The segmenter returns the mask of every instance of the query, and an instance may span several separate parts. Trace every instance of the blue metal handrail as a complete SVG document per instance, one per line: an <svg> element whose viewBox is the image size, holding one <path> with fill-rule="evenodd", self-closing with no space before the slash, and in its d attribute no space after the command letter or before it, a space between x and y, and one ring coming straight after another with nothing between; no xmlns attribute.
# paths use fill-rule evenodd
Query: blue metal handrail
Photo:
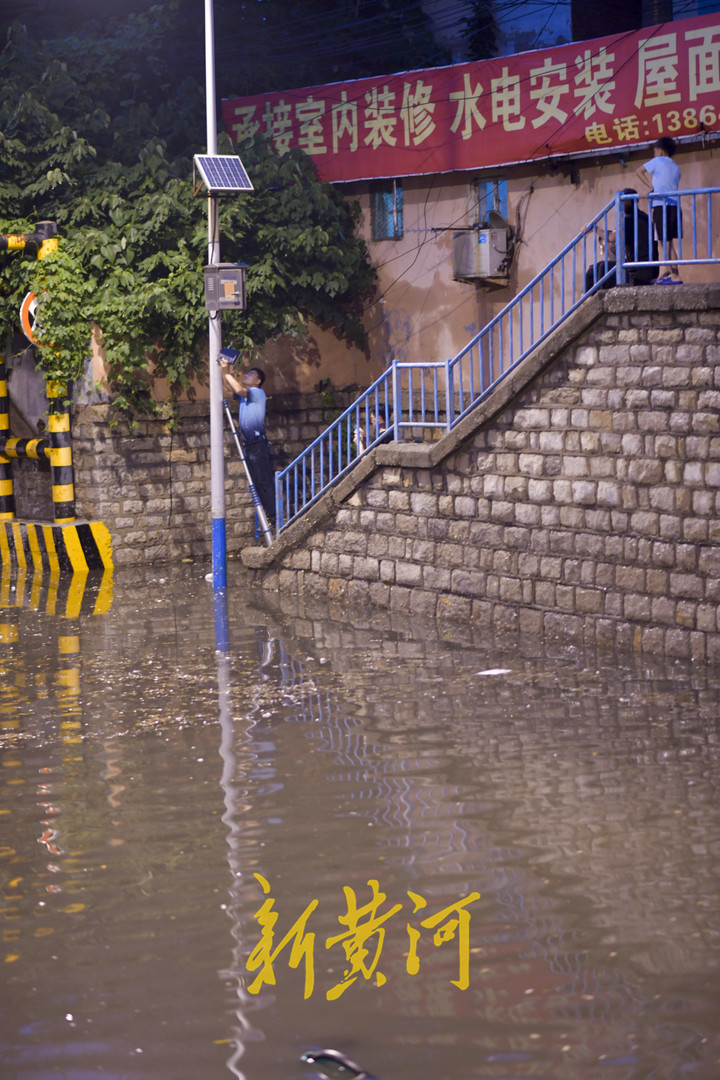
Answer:
<svg viewBox="0 0 720 1080"><path fill-rule="evenodd" d="M392 426L391 383L392 368L385 372L317 438L283 470L275 476L276 490L277 528L279 532L307 510L330 487L351 469L358 460L389 435Z"/></svg>
<svg viewBox="0 0 720 1080"><path fill-rule="evenodd" d="M586 297L601 288L652 279L653 269L668 264L670 253L667 241L655 246L652 220L639 209L639 196L619 193L477 334L455 356L445 361L412 363L396 361L379 378L285 469L275 475L278 533L297 519L374 447L388 438L423 437L427 429L447 431L494 390L500 381L579 307ZM685 222L672 263L679 266L720 262L713 249L720 243L713 235L712 201L720 196L720 188L696 188L677 193L691 227ZM668 201L651 194L651 207L658 205L666 222ZM615 250L625 253L615 266Z"/></svg>

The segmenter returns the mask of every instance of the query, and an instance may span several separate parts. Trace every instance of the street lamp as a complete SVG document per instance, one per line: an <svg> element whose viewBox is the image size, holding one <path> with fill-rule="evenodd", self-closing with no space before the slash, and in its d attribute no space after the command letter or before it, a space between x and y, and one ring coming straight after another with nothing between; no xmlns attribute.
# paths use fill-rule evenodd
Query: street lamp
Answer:
<svg viewBox="0 0 720 1080"><path fill-rule="evenodd" d="M206 273L206 305L209 311L210 458L211 480L212 576L214 590L225 589L227 582L225 487L225 469L223 435L223 391L221 371L217 362L222 346L221 309L245 307L244 266L242 270L242 287L233 295L238 299L233 301L227 288L220 289L220 277L213 272L229 265L220 263L220 245L217 197L219 193L229 194L253 189L239 157L217 155L217 121L216 114L213 0L205 0L206 129L207 155L195 157L194 164L208 191L208 251ZM208 283L215 283L216 288L213 296L208 299Z"/></svg>
<svg viewBox="0 0 720 1080"><path fill-rule="evenodd" d="M216 360L222 346L221 314L217 312L209 314L209 359L211 510L213 588L226 588L227 576L225 489L224 450L223 446L222 375ZM217 155L213 0L205 0L206 129L207 155ZM219 263L219 242L217 196L208 191L208 265Z"/></svg>

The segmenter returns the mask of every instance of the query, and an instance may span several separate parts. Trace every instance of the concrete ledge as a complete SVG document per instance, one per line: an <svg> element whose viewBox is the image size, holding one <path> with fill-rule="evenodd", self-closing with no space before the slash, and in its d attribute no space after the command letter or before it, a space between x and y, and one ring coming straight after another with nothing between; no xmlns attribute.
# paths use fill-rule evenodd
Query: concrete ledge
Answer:
<svg viewBox="0 0 720 1080"><path fill-rule="evenodd" d="M689 285L669 285L637 287L619 287L606 291L602 297L604 309L607 313L646 312L651 313L714 310L720 308L720 283Z"/></svg>

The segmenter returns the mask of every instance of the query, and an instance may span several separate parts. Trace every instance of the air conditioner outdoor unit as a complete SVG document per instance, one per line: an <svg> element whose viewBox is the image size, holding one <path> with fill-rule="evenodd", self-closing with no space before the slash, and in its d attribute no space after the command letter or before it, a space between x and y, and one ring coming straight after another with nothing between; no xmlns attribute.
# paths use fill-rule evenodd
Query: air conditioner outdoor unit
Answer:
<svg viewBox="0 0 720 1080"><path fill-rule="evenodd" d="M467 230L453 233L453 275L455 280L465 280L508 277L508 230L499 228L483 228L478 230Z"/></svg>

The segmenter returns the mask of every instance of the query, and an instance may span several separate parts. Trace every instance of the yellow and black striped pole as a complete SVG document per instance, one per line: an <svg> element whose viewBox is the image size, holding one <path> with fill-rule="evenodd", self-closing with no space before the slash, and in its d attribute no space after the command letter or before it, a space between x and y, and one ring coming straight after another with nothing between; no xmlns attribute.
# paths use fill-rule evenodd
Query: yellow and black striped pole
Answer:
<svg viewBox="0 0 720 1080"><path fill-rule="evenodd" d="M70 523L75 520L75 502L69 410L65 402L67 391L65 384L55 381L48 381L47 387L48 407L48 427L50 442L50 463L54 519L57 524Z"/></svg>
<svg viewBox="0 0 720 1080"><path fill-rule="evenodd" d="M0 436L0 451L11 460L23 458L34 460L42 460L50 455L50 449L47 440L41 436L37 436L30 438L11 437L4 440Z"/></svg>
<svg viewBox="0 0 720 1080"><path fill-rule="evenodd" d="M7 377L5 356L1 354L0 359L0 520L12 520L15 515L15 504L12 475L12 465L10 459L3 453L4 445L9 435L9 399L7 387Z"/></svg>
<svg viewBox="0 0 720 1080"><path fill-rule="evenodd" d="M25 234L0 234L0 251L20 251L34 255L39 259L58 250L57 231L56 222L47 220L38 222L33 233Z"/></svg>

